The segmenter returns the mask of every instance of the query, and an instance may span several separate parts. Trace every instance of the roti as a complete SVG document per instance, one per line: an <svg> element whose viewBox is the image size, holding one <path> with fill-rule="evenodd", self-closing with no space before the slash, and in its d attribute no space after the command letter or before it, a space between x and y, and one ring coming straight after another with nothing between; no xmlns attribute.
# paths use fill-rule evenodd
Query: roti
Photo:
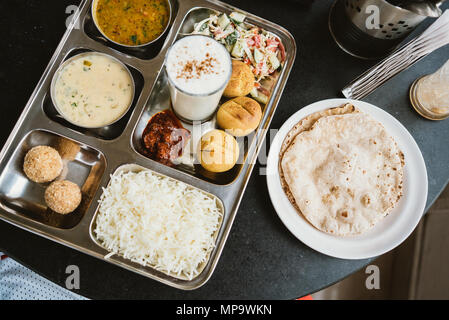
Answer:
<svg viewBox="0 0 449 320"><path fill-rule="evenodd" d="M317 120L323 117L331 115L345 114L359 112L352 104L348 103L343 106L324 110L313 113L306 117L300 121L289 131L284 139L283 143L281 147L280 154L278 165L279 169L281 185L287 197L297 211L301 214L301 211L297 205L295 199L290 190L285 180L281 164L283 155L288 148L291 144L296 136L301 133L310 129Z"/></svg>
<svg viewBox="0 0 449 320"><path fill-rule="evenodd" d="M360 234L370 229L394 208L402 194L404 157L394 140L381 124L366 114L348 104L339 108L326 110L313 114L302 120L291 130L284 141L280 155L281 182L288 198L301 214L317 229L334 235L343 236Z"/></svg>

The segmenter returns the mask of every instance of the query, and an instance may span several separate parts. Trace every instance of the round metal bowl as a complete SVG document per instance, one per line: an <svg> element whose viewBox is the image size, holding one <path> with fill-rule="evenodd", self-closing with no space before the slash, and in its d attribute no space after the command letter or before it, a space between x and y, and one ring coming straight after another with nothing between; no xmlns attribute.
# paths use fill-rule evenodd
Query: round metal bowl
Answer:
<svg viewBox="0 0 449 320"><path fill-rule="evenodd" d="M123 118L123 116L127 114L133 103L135 95L135 84L134 79L128 67L122 62L118 59L114 57L104 53L92 51L88 51L76 55L68 59L61 64L58 68L53 76L51 83L50 92L51 99L54 106L57 111L65 120L74 125L83 128L94 129L103 128L111 125L117 122ZM61 110L58 105L55 98L54 92L56 83L62 70L66 66L74 60L89 55L99 55L104 56L110 59L116 61L120 65L127 71L132 83L132 95L129 104L121 116L115 119L111 122L100 126L84 126L76 123L67 118Z"/></svg>
<svg viewBox="0 0 449 320"><path fill-rule="evenodd" d="M158 37L146 43L138 45L128 45L117 42L109 38L103 31L100 27L97 21L96 12L96 8L99 0L93 0L92 3L91 8L91 12L92 18L96 27L101 34L109 41L119 46L121 46L127 48L139 48L147 46L155 42L161 38L167 31L169 29L172 17L173 12L172 11L172 6L170 0L165 0L168 6L169 10L169 15L167 24L165 28Z"/></svg>

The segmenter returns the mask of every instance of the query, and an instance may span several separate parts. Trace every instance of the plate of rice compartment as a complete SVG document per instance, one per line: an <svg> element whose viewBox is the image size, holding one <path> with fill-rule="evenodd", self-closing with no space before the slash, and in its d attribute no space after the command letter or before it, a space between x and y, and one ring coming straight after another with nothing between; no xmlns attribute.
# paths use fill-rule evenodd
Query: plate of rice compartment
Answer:
<svg viewBox="0 0 449 320"><path fill-rule="evenodd" d="M396 247L409 236L418 223L425 209L428 183L425 163L418 145L405 127L391 115L374 105L361 101L342 99L330 99L314 103L301 109L290 117L280 129L271 145L267 166L267 181L270 198L279 217L292 234L309 247L330 256L347 259L360 259L378 256Z"/></svg>

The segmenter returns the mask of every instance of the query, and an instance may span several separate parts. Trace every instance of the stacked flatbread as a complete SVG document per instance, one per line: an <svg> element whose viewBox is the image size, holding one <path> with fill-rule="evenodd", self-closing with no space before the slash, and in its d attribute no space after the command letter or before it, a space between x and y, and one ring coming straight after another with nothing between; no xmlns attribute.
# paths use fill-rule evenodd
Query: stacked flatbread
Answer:
<svg viewBox="0 0 449 320"><path fill-rule="evenodd" d="M368 115L358 110L350 103L340 107L321 111L310 115L295 125L287 135L281 148L279 166L281 184L288 198L295 208L317 229L335 235L343 236L360 234L371 228L394 208L402 194L404 157L394 140L381 124Z"/></svg>

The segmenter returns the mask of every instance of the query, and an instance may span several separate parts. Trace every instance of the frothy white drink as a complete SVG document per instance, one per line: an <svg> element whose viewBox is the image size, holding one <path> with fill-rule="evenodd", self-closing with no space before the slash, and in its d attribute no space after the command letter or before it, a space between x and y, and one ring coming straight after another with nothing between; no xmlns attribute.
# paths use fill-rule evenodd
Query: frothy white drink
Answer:
<svg viewBox="0 0 449 320"><path fill-rule="evenodd" d="M216 109L222 94L229 80L232 69L231 59L229 53L223 45L211 38L199 35L195 35L182 38L175 43L170 49L167 55L165 65L170 85L170 90L174 111L182 118L193 121L198 120L204 120L212 116Z"/></svg>

